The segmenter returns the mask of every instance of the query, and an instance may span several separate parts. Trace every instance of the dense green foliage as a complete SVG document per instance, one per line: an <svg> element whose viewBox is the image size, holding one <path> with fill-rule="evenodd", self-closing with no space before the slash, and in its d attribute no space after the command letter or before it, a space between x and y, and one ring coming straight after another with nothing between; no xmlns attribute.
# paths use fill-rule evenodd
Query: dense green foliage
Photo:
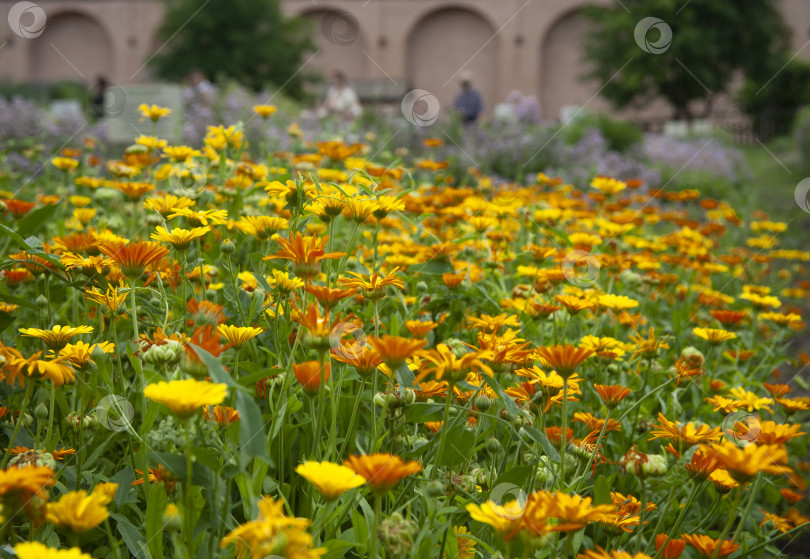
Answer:
<svg viewBox="0 0 810 559"><path fill-rule="evenodd" d="M159 75L167 79L178 80L194 69L199 69L212 79L233 78L256 90L272 85L282 88L292 96L303 96L305 82L309 77L306 71L301 71L305 52L314 48L310 35L310 27L305 20L282 15L279 0L210 0L203 5L197 0L174 0L167 4L165 19L158 33L166 45L151 62Z"/></svg>

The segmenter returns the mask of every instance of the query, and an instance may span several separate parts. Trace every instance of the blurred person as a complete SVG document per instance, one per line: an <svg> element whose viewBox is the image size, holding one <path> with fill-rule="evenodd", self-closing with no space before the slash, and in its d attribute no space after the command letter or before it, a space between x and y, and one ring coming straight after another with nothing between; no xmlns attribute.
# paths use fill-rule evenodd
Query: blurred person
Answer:
<svg viewBox="0 0 810 559"><path fill-rule="evenodd" d="M509 93L505 102L497 104L494 111L494 117L497 121L510 123L537 124L540 120L540 107L536 97L524 95L520 90L514 90Z"/></svg>
<svg viewBox="0 0 810 559"><path fill-rule="evenodd" d="M111 84L104 75L99 75L90 90L90 109L91 117L96 120L105 117L105 93Z"/></svg>
<svg viewBox="0 0 810 559"><path fill-rule="evenodd" d="M483 101L480 93L472 87L472 74L466 71L461 73L461 91L456 98L454 105L455 109L459 112L463 125L472 125L476 123L483 109Z"/></svg>
<svg viewBox="0 0 810 559"><path fill-rule="evenodd" d="M362 111L357 94L348 84L347 77L343 72L338 70L333 73L331 79L331 84L327 91L326 95L318 110L318 116L323 117L331 115L338 116L346 121L353 121Z"/></svg>
<svg viewBox="0 0 810 559"><path fill-rule="evenodd" d="M205 106L212 106L216 90L215 86L209 81L204 73L198 69L193 69L189 74L186 80L186 86L184 92L184 98L186 103L199 103Z"/></svg>

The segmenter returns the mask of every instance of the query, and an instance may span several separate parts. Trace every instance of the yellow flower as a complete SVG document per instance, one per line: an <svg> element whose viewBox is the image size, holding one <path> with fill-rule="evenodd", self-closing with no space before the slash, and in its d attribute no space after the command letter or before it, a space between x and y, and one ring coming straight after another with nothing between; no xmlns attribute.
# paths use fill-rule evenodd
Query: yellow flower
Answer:
<svg viewBox="0 0 810 559"><path fill-rule="evenodd" d="M84 490L70 492L63 495L58 502L47 504L46 520L58 526L66 527L76 532L83 532L96 527L109 517L109 513L106 507L113 499L118 487L117 483L99 483L90 495Z"/></svg>
<svg viewBox="0 0 810 559"><path fill-rule="evenodd" d="M194 240L204 237L212 228L208 226L194 228L190 230L175 228L169 232L165 227L158 226L155 232L150 235L152 239L170 244L174 248L179 251L186 251Z"/></svg>
<svg viewBox="0 0 810 559"><path fill-rule="evenodd" d="M525 504L522 504L515 499L506 503L502 506L492 501L487 501L481 505L473 504L469 504L465 507L472 519L490 525L500 537L506 537L513 533L521 526L523 513L525 512Z"/></svg>
<svg viewBox="0 0 810 559"><path fill-rule="evenodd" d="M182 418L190 417L199 408L210 405L218 405L223 402L227 394L227 385L192 379L176 380L148 385L144 390L144 396L168 407L177 415Z"/></svg>
<svg viewBox="0 0 810 559"><path fill-rule="evenodd" d="M135 144L148 148L149 150L160 149L166 147L168 143L166 140L153 136L141 135L135 139Z"/></svg>
<svg viewBox="0 0 810 559"><path fill-rule="evenodd" d="M209 224L209 222L213 225L223 225L227 219L227 210L202 210L198 211L187 208L174 208L174 212L168 216L168 219L173 219L177 217L185 217L190 223L205 226Z"/></svg>
<svg viewBox="0 0 810 559"><path fill-rule="evenodd" d="M87 225L95 217L97 210L93 208L78 208L73 211L73 215L76 220L83 225Z"/></svg>
<svg viewBox="0 0 810 559"><path fill-rule="evenodd" d="M125 302L129 293L128 291L121 294L118 293L118 287L108 286L106 292L102 294L95 287L91 290L85 292L85 296L89 299L105 307L106 307L108 313L112 314L116 312L119 307Z"/></svg>
<svg viewBox="0 0 810 559"><path fill-rule="evenodd" d="M144 203L144 207L155 211L165 218L174 211L185 208L189 208L195 204L193 200L187 197L180 197L172 195L164 195L164 196L152 198L148 198Z"/></svg>
<svg viewBox="0 0 810 559"><path fill-rule="evenodd" d="M78 335L94 332L92 326L83 326L75 327L55 325L51 329L47 330L35 328L20 328L19 332L25 336L33 337L41 339L49 349L56 351L61 349L68 343L70 339Z"/></svg>
<svg viewBox="0 0 810 559"><path fill-rule="evenodd" d="M272 277L268 279L269 285L279 292L280 295L287 295L305 286L305 282L299 278L295 277L291 277L285 272L278 270L272 270Z"/></svg>
<svg viewBox="0 0 810 559"><path fill-rule="evenodd" d="M69 197L70 203L78 208L82 208L88 206L92 202L91 198L84 196L74 195Z"/></svg>
<svg viewBox="0 0 810 559"><path fill-rule="evenodd" d="M778 308L781 306L781 301L776 297L768 295L761 295L754 292L745 292L739 296L741 298L750 301L754 307L762 309L769 307Z"/></svg>
<svg viewBox="0 0 810 559"><path fill-rule="evenodd" d="M731 441L726 441L721 444L712 445L720 466L727 469L732 478L739 483L745 483L761 472L775 474L791 473L791 469L784 465L787 461L787 452L784 446L779 444L771 445L750 445L740 446Z"/></svg>
<svg viewBox="0 0 810 559"><path fill-rule="evenodd" d="M322 462L307 461L296 468L296 472L313 484L326 500L333 500L345 492L366 483L366 479L347 466L326 461Z"/></svg>
<svg viewBox="0 0 810 559"><path fill-rule="evenodd" d="M693 329L693 334L708 341L710 344L715 345L728 340L734 339L737 337L735 333L727 331L723 329L703 328L697 327Z"/></svg>
<svg viewBox="0 0 810 559"><path fill-rule="evenodd" d="M627 184L614 178L603 176L596 176L591 183L591 187L592 187L606 194L610 195L615 194L627 188Z"/></svg>
<svg viewBox="0 0 810 559"><path fill-rule="evenodd" d="M255 105L253 108L253 112L262 118L266 118L270 116L276 112L277 108L272 105Z"/></svg>
<svg viewBox="0 0 810 559"><path fill-rule="evenodd" d="M141 104L138 108L142 116L141 120L148 119L156 122L162 118L171 114L171 109L159 106L154 104L150 106L146 104Z"/></svg>
<svg viewBox="0 0 810 559"><path fill-rule="evenodd" d="M14 548L14 552L19 559L93 559L90 555L82 552L80 548L76 547L68 549L61 549L51 548L39 542L24 542L17 544Z"/></svg>
<svg viewBox="0 0 810 559"><path fill-rule="evenodd" d="M648 440L653 440L659 438L663 438L685 444L689 446L707 442L713 442L719 440L722 433L721 428L711 428L707 425L700 425L697 428L693 422L683 425L679 422L670 422L663 414L659 412L658 417L659 424L656 429L649 432L653 436Z"/></svg>
<svg viewBox="0 0 810 559"><path fill-rule="evenodd" d="M53 157L51 162L55 167L63 171L69 171L74 170L78 167L79 163L77 160L71 158L63 157Z"/></svg>
<svg viewBox="0 0 810 559"><path fill-rule="evenodd" d="M60 350L58 357L67 361L77 369L85 369L90 363L94 363L91 357L97 347L104 353L114 353L114 344L105 341L99 344L90 344L80 341L74 344L68 344Z"/></svg>
<svg viewBox="0 0 810 559"><path fill-rule="evenodd" d="M261 334L264 330L263 328L253 327L242 327L220 324L217 328L218 332L230 343L237 349L241 348L252 338Z"/></svg>
<svg viewBox="0 0 810 559"><path fill-rule="evenodd" d="M613 310L625 310L637 307L639 305L638 301L622 295L606 294L598 296L598 302L599 306Z"/></svg>
<svg viewBox="0 0 810 559"><path fill-rule="evenodd" d="M243 216L235 225L239 230L248 235L252 236L258 240L262 241L266 240L279 231L288 228L288 221L282 217L260 216Z"/></svg>

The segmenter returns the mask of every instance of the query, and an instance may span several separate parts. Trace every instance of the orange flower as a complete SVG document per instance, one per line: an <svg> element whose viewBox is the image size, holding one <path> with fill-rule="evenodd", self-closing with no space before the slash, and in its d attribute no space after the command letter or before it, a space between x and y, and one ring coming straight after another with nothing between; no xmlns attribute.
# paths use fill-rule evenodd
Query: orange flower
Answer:
<svg viewBox="0 0 810 559"><path fill-rule="evenodd" d="M321 382L321 376L323 373L323 382L328 381L331 371L331 365L327 362L323 367L322 371L320 361L310 361L299 364L293 364L293 371L296 378L299 382L306 393L311 395L318 392Z"/></svg>
<svg viewBox="0 0 810 559"><path fill-rule="evenodd" d="M714 557L718 559L729 555L738 549L739 545L732 540L715 540L706 535L684 534L682 537L687 543L695 548L701 556L707 558Z"/></svg>
<svg viewBox="0 0 810 559"><path fill-rule="evenodd" d="M383 494L390 490L402 479L410 475L418 473L422 470L422 466L416 461L404 462L400 457L386 453L379 453L370 455L354 455L343 461L345 465L366 479L368 484L376 494Z"/></svg>
<svg viewBox="0 0 810 559"><path fill-rule="evenodd" d="M453 289L458 287L463 281L466 277L466 272L460 272L456 273L442 273L442 281L448 288Z"/></svg>
<svg viewBox="0 0 810 559"><path fill-rule="evenodd" d="M345 363L353 367L361 378L366 378L372 375L382 363L382 359L377 351L367 346L357 347L360 345L356 343L352 345L343 345L333 350L332 357L339 362Z"/></svg>
<svg viewBox="0 0 810 559"><path fill-rule="evenodd" d="M322 286L306 285L305 290L309 293L314 295L316 299L327 311L341 300L354 294L358 291L354 289L333 288Z"/></svg>
<svg viewBox="0 0 810 559"><path fill-rule="evenodd" d="M416 339L412 339L387 335L380 337L371 336L367 338L367 343L378 352L382 360L391 370L395 371L404 363L406 359L413 356L416 352L427 344L426 340Z"/></svg>
<svg viewBox="0 0 810 559"><path fill-rule="evenodd" d="M563 345L557 345L553 346L536 348L536 352L542 360L546 361L561 377L566 378L571 376L582 362L593 354L592 350L578 348L569 344Z"/></svg>
<svg viewBox="0 0 810 559"><path fill-rule="evenodd" d="M665 559L678 559L682 554L686 545L685 541L681 539L671 539L665 534L658 534L655 539L656 552L660 550L663 546L666 546L663 552L662 557Z"/></svg>
<svg viewBox="0 0 810 559"><path fill-rule="evenodd" d="M605 404L609 409L613 409L627 396L633 391L620 385L604 385L594 384L595 389Z"/></svg>
<svg viewBox="0 0 810 559"><path fill-rule="evenodd" d="M217 405L215 406L207 407L203 408L203 417L207 420L214 421L220 425L225 426L241 419L240 415L238 411L231 407L225 406Z"/></svg>
<svg viewBox="0 0 810 559"><path fill-rule="evenodd" d="M384 298L386 294L386 288L390 285L405 290L405 284L402 280L396 277L396 273L399 267L395 267L389 274L382 276L376 272L366 277L366 276L352 272L347 272L355 278L340 278L339 281L341 285L362 290L363 295L367 300L375 301Z"/></svg>
<svg viewBox="0 0 810 559"><path fill-rule="evenodd" d="M293 273L306 281L310 281L320 274L320 261L327 259L334 259L342 257L345 253L338 252L326 253L324 249L328 240L327 236L319 240L315 235L303 237L299 232L287 239L278 237L276 241L282 246L282 250L273 255L267 256L265 260L282 259L291 260Z"/></svg>
<svg viewBox="0 0 810 559"><path fill-rule="evenodd" d="M177 479L171 471L166 468L160 463L156 468L148 468L148 479L150 483L162 483L168 493L173 493ZM135 469L135 471L140 477L131 483L132 486L144 484L143 471Z"/></svg>
<svg viewBox="0 0 810 559"><path fill-rule="evenodd" d="M653 440L659 438L664 438L669 440L678 441L689 446L706 442L713 442L719 440L722 433L721 428L711 428L707 425L701 425L697 428L693 422L683 425L678 422L672 422L668 420L659 411L658 418L659 424L657 430L649 431L652 436L649 440Z"/></svg>
<svg viewBox="0 0 810 559"><path fill-rule="evenodd" d="M127 244L117 243L103 243L99 244L99 250L113 260L119 267L124 276L131 280L139 279L144 273L146 266L155 262L166 256L169 252L168 248L157 242L138 241Z"/></svg>
<svg viewBox="0 0 810 559"><path fill-rule="evenodd" d="M742 321L747 315L747 311L721 310L713 309L709 311L712 316L725 327L732 327L739 326Z"/></svg>
<svg viewBox="0 0 810 559"><path fill-rule="evenodd" d="M404 323L404 327L416 338L425 338L427 334L439 325L435 322L431 321L409 320Z"/></svg>
<svg viewBox="0 0 810 559"><path fill-rule="evenodd" d="M721 467L727 469L730 476L739 483L745 483L761 472L776 474L790 473L791 469L784 465L787 461L787 452L783 445L748 445L741 447L732 442L726 441L721 444L715 444L713 447Z"/></svg>

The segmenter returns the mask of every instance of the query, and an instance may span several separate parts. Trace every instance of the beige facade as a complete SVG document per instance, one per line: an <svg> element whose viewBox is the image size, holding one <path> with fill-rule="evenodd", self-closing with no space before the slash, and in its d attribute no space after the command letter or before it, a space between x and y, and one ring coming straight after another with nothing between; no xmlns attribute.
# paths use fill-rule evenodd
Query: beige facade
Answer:
<svg viewBox="0 0 810 559"><path fill-rule="evenodd" d="M317 50L307 61L307 68L324 70L341 69L352 78L360 78L390 88L421 88L435 95L443 105L452 102L462 73L471 73L489 110L515 89L537 97L545 117L557 118L564 106L588 106L594 110L606 106L596 95L600 85L579 80L585 68L581 60L581 39L588 31L588 23L579 13L588 0L285 0L285 11L314 19ZM164 45L155 33L162 20L163 4L154 0L41 0L35 3L4 0L0 5L0 79L23 81L83 80L89 83L101 73L117 84L151 81L146 61ZM806 0L781 0L786 22L792 27L794 47L799 56L810 57L810 3ZM648 110L660 114L665 108L658 106ZM44 14L44 27L37 16Z"/></svg>

